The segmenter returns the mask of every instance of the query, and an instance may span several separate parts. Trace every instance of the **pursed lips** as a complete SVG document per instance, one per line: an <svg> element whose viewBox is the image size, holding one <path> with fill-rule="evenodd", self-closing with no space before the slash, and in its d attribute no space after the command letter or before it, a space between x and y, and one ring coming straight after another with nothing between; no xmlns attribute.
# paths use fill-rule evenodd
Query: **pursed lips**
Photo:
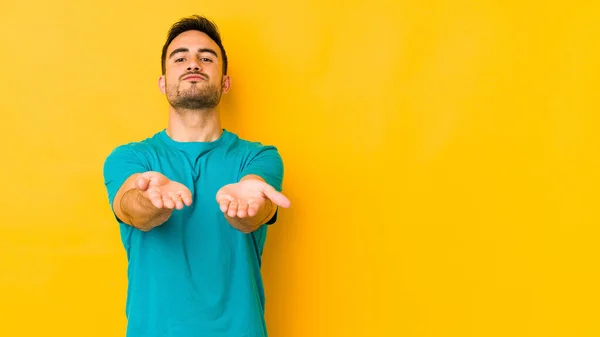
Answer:
<svg viewBox="0 0 600 337"><path fill-rule="evenodd" d="M200 75L195 74L193 75L189 75L184 77L183 80L200 80L204 79L204 77Z"/></svg>

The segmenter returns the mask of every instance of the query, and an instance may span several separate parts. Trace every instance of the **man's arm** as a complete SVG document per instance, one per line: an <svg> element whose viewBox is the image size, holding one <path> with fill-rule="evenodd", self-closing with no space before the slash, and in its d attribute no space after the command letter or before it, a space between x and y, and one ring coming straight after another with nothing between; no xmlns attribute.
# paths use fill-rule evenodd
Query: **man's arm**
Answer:
<svg viewBox="0 0 600 337"><path fill-rule="evenodd" d="M137 173L130 176L121 187L115 196L112 207L117 217L125 223L143 231L148 231L153 228L162 224L171 216L173 209L165 208L159 208L154 205L150 199L144 196L144 192L138 186L138 181L143 174Z"/></svg>
<svg viewBox="0 0 600 337"><path fill-rule="evenodd" d="M147 231L167 221L171 215L174 208L180 209L191 204L191 192L182 184L170 180L159 172L149 171L151 168L140 150L132 146L127 145L118 147L112 151L105 161L103 170L104 180L108 195L109 204L115 216L119 222L141 230Z"/></svg>
<svg viewBox="0 0 600 337"><path fill-rule="evenodd" d="M225 217L230 224L230 225L244 233L249 233L254 231L269 221L275 214L277 210L277 205L272 202L270 198L265 198L262 202L256 201L259 204L256 210L252 210L252 206L248 204L247 211L243 205L237 204L238 208L230 207L225 214ZM262 177L252 174L250 174L243 177L240 182L252 179L265 183L267 182ZM274 189L273 192L277 193Z"/></svg>
<svg viewBox="0 0 600 337"><path fill-rule="evenodd" d="M218 192L216 197L222 212L231 226L245 233L251 232L266 224L273 224L277 218L278 207L290 208L290 200L281 193L283 176L283 162L276 148L272 146L262 146L256 150L248 164L243 168L240 181L222 187Z"/></svg>

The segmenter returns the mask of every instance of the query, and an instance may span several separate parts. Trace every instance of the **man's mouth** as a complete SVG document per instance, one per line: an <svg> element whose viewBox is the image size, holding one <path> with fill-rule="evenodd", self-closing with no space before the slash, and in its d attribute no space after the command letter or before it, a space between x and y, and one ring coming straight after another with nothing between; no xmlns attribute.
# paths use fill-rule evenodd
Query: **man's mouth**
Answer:
<svg viewBox="0 0 600 337"><path fill-rule="evenodd" d="M203 76L196 74L192 74L194 75L189 75L184 77L183 80L193 81L197 81L205 79L204 78Z"/></svg>

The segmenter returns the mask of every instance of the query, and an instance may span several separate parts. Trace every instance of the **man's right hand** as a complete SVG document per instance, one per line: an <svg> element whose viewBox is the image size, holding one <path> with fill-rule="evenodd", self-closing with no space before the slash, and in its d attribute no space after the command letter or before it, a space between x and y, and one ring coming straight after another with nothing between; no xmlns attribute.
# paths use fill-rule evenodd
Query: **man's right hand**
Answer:
<svg viewBox="0 0 600 337"><path fill-rule="evenodd" d="M190 190L183 184L170 180L160 172L150 171L141 174L136 180L135 185L142 193L144 197L151 201L156 208L163 208L180 210L185 206L190 206L192 203L192 198Z"/></svg>
<svg viewBox="0 0 600 337"><path fill-rule="evenodd" d="M137 173L130 176L121 187L114 198L113 205L114 210L118 218L130 225L144 231L148 231L157 226L161 225L169 219L175 209L181 209L192 204L192 196L190 191L187 187L180 183L170 180L161 173L152 171L141 173Z"/></svg>

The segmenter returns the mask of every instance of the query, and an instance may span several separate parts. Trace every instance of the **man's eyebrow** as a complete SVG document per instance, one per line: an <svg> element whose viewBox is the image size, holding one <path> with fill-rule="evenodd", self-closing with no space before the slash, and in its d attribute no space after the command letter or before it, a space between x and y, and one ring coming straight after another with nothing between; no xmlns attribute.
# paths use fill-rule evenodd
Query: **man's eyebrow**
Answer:
<svg viewBox="0 0 600 337"><path fill-rule="evenodd" d="M205 53L205 52L213 54L214 56L218 58L217 52L212 49L208 48L202 48L197 51L200 53Z"/></svg>
<svg viewBox="0 0 600 337"><path fill-rule="evenodd" d="M182 48L178 48L174 50L170 53L169 58L173 57L173 55L174 55L181 52L188 52L189 50L188 48L180 47Z"/></svg>
<svg viewBox="0 0 600 337"><path fill-rule="evenodd" d="M201 48L197 51L200 53L210 53L214 55L214 56L218 58L217 52L212 49L208 48ZM174 50L170 53L169 58L173 57L173 55L174 55L181 52L189 52L189 49L184 47L182 47Z"/></svg>

